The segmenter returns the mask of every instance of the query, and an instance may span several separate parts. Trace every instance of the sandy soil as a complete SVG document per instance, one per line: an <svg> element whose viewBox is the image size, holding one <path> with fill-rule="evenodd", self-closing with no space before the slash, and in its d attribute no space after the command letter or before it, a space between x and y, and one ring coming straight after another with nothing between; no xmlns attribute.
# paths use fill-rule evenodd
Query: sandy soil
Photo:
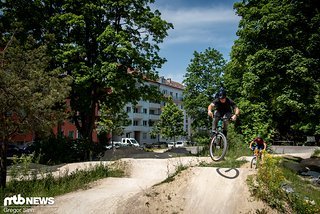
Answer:
<svg viewBox="0 0 320 214"><path fill-rule="evenodd" d="M93 184L90 189L70 193L55 198L55 205L34 208L34 213L74 213L78 214L85 213L108 213L112 214L133 213L223 213L254 213L264 210L268 213L276 213L261 202L256 201L251 198L245 181L248 175L256 172L248 168L230 169L207 167L195 167L201 162L211 162L211 159L206 157L201 158L195 157L178 157L180 158L158 159L122 159L121 161L127 166L128 172L128 176L123 178L108 178L100 180ZM181 165L190 166L187 170L182 171L173 181L161 183ZM73 165L63 167L64 170L69 170L77 168ZM83 167L83 164L78 165L78 167Z"/></svg>
<svg viewBox="0 0 320 214"><path fill-rule="evenodd" d="M247 176L255 172L248 168L233 169L204 167L191 167L175 177L174 181L164 183L152 187L140 192L127 200L123 200L119 205L115 213L172 213L195 213L199 214L216 213L226 214L230 213L257 213L258 210L267 213L277 213L262 202L254 200L250 195L246 182Z"/></svg>

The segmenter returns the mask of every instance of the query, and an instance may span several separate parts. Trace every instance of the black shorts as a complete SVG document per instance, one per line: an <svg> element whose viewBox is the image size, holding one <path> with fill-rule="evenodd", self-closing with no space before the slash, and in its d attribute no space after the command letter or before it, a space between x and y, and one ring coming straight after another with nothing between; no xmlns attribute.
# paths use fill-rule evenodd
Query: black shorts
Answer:
<svg viewBox="0 0 320 214"><path fill-rule="evenodd" d="M224 117L230 119L232 117L232 113L230 112L225 112L217 111L217 109L214 113L214 117L216 118L220 118Z"/></svg>
<svg viewBox="0 0 320 214"><path fill-rule="evenodd" d="M253 151L254 150L256 149L256 148L260 151L264 149L264 145L254 145L251 147Z"/></svg>

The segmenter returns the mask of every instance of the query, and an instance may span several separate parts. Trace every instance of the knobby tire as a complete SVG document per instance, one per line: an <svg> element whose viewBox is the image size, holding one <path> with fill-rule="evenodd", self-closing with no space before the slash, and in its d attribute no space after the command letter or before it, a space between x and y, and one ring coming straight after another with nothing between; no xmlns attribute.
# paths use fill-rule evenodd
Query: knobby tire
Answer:
<svg viewBox="0 0 320 214"><path fill-rule="evenodd" d="M226 154L227 150L227 142L226 138L222 133L218 133L218 134L213 136L211 140L209 149L210 153L210 157L211 157L213 161L219 161L223 159Z"/></svg>
<svg viewBox="0 0 320 214"><path fill-rule="evenodd" d="M252 168L257 169L257 158L258 157L254 156L251 161L251 165L250 163L251 167Z"/></svg>

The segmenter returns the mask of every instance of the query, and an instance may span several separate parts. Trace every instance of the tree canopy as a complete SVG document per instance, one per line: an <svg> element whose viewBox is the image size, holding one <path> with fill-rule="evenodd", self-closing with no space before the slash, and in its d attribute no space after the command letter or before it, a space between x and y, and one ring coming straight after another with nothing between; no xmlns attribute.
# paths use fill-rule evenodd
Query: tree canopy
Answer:
<svg viewBox="0 0 320 214"><path fill-rule="evenodd" d="M304 1L300 0L292 1L262 0L264 1L249 0L234 4L237 13L241 18L237 34L238 38L232 47L231 60L226 70L225 81L229 89L240 100L239 105L243 112L242 121L246 126L254 124L257 117L253 115L258 112L261 120L260 125L264 123L269 130L272 126L281 137L296 137L302 134L320 134L319 116L320 108L320 63L318 50L320 46L320 15L318 2L312 0Z"/></svg>
<svg viewBox="0 0 320 214"><path fill-rule="evenodd" d="M31 34L41 44L48 44L48 54L53 57L49 64L54 68L62 68L66 75L73 77L72 89L70 96L73 119L82 137L90 141L96 118L95 113L99 102L113 109L121 109L126 102L135 102L141 98L146 99L152 98L157 92L143 82L147 79L156 79L157 71L166 60L158 55L159 45L167 35L167 30L174 26L161 18L161 13L157 10L151 10L150 5L154 0L96 0L92 1L82 0L75 1L71 0L60 0L54 1L42 0L38 1L8 0L0 4L4 14L0 17L0 22L2 26L2 40L6 40L6 36L16 32L17 38L21 41L25 40L25 35Z"/></svg>
<svg viewBox="0 0 320 214"><path fill-rule="evenodd" d="M222 54L216 50L212 48L208 48L203 52L194 52L194 57L188 66L184 81L185 89L183 93L184 97L184 108L189 116L192 118L192 128L196 130L200 128L207 127L208 123L207 106L214 100L214 95L223 84L222 74L223 76L224 69L226 62L223 58Z"/></svg>
<svg viewBox="0 0 320 214"><path fill-rule="evenodd" d="M52 132L52 128L58 124L58 121L64 118L66 110L65 99L68 94L70 89L69 84L69 78L60 79L58 75L61 71L57 70L48 70L48 63L50 59L46 54L46 46L42 46L34 48L35 41L30 37L25 44L21 45L14 39L6 47L0 55L0 140L0 152L1 156L0 167L1 171L0 184L4 188L6 181L6 155L7 147L13 137L17 134L30 134L31 129L34 135L38 136L50 133Z"/></svg>
<svg viewBox="0 0 320 214"><path fill-rule="evenodd" d="M0 88L1 116L0 130L1 142L10 141L13 136L18 133L28 133L32 130L36 131L38 134L51 132L53 127L63 116L66 107L65 100L70 89L69 85L70 79L66 78L61 80L58 75L62 71L56 70L47 70L49 59L46 55L46 46L41 46L37 48L32 48L33 39L21 47L16 41L8 47L1 57L0 76Z"/></svg>
<svg viewBox="0 0 320 214"><path fill-rule="evenodd" d="M154 135L155 134L161 134L163 137L171 139L176 140L176 137L180 136L184 136L187 134L184 130L184 117L183 112L176 104L171 101L173 100L169 100L163 108L162 112L160 116L160 120L156 123L156 125L153 130Z"/></svg>

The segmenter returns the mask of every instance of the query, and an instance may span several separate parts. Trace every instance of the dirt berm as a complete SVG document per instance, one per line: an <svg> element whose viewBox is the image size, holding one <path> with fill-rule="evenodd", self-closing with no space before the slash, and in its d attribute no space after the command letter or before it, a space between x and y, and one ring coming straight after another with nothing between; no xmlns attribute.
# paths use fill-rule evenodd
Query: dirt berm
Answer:
<svg viewBox="0 0 320 214"><path fill-rule="evenodd" d="M228 169L224 168L202 167L194 167L201 162L211 162L211 159L207 157L176 157L178 158L158 159L137 159L129 158L121 159L129 169L128 177L120 178L110 178L102 179L94 183L90 189L78 191L56 197L54 205L36 208L34 210L35 213L87 214L88 213L100 214L145 213L221 213L225 214L232 213L254 213L264 210L268 213L276 213L263 203L254 200L250 195L246 183L246 179L249 174L255 173L253 169L246 168ZM160 183L174 173L178 167L183 165L188 166L193 166L183 171L170 182ZM66 170L72 171L76 168L88 166L88 162L67 165L60 169L61 171Z"/></svg>

